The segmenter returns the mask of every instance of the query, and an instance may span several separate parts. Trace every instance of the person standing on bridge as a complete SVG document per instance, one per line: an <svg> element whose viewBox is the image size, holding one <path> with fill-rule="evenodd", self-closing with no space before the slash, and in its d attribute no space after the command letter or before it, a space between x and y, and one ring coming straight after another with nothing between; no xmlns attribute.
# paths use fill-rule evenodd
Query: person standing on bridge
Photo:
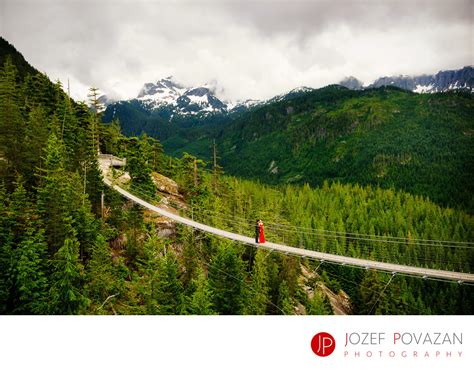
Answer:
<svg viewBox="0 0 474 373"><path fill-rule="evenodd" d="M260 224L259 226L260 220L258 219L256 220L255 229L255 239L256 243L259 243L260 231Z"/></svg>
<svg viewBox="0 0 474 373"><path fill-rule="evenodd" d="M262 220L259 220L259 243L265 243L265 239L264 232L263 224Z"/></svg>

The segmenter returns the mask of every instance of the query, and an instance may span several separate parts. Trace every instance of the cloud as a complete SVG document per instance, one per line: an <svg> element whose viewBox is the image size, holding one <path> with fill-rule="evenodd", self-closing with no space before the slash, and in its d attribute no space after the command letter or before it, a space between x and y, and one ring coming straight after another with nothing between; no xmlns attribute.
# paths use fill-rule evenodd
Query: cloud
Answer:
<svg viewBox="0 0 474 373"><path fill-rule="evenodd" d="M342 24L347 26L356 31L362 30L383 31L393 27L397 28L420 24L434 20L438 22L460 22L468 24L472 23L472 0L440 1L436 0L326 0L262 1L257 2L245 1L224 1L223 6L229 10L237 19L252 25L258 29L264 34L295 32L303 37L325 30L329 30Z"/></svg>
<svg viewBox="0 0 474 373"><path fill-rule="evenodd" d="M472 16L473 0L436 1L298 1L226 1L153 1L131 1L127 0L94 2L89 0L3 0L0 18L0 34L16 46L32 64L49 75L53 79L70 80L74 97L85 99L88 86L95 86L117 98L135 97L143 83L171 75L185 84L194 85L212 81L226 99L267 98L301 85L317 87L336 82L348 75L353 75L368 83L381 75L433 73L441 69L458 68L473 63Z"/></svg>

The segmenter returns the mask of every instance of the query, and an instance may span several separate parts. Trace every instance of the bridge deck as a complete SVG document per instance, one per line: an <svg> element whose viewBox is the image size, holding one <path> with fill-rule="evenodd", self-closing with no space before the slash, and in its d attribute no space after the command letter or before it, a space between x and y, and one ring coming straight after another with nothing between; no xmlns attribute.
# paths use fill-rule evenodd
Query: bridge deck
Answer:
<svg viewBox="0 0 474 373"><path fill-rule="evenodd" d="M151 204L135 196L104 178L104 182L128 199L148 209L182 224L222 237L243 243L273 250L302 257L312 258L329 262L350 265L364 268L368 268L391 272L419 276L424 276L431 278L455 281L460 281L474 283L474 274L457 272L409 266L394 264L325 253L306 249L297 248L280 244L269 242L262 244L256 244L254 238L249 237L237 234L209 226L175 214Z"/></svg>

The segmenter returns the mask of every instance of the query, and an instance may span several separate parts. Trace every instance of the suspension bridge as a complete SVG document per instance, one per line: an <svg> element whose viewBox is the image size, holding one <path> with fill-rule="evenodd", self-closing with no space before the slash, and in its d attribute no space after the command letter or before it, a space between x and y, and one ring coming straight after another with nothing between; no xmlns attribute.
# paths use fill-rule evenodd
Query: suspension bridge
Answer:
<svg viewBox="0 0 474 373"><path fill-rule="evenodd" d="M100 155L99 160L99 164L103 174L105 184L116 191L127 199L153 212L170 219L176 222L210 234L262 249L279 252L288 255L317 260L322 263L324 262L370 269L396 274L402 274L421 277L427 279L434 279L464 283L474 284L474 274L413 266L377 261L327 253L270 242L266 242L261 244L257 244L254 238L221 229L195 221L154 205L135 195L115 184L113 180L109 178L108 169L112 166L125 166L126 160L109 155Z"/></svg>

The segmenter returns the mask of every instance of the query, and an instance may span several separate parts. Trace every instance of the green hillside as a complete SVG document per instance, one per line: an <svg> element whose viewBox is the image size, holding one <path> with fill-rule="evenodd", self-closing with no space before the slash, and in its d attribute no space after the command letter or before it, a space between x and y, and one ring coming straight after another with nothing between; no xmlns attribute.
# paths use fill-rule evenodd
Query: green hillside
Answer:
<svg viewBox="0 0 474 373"><path fill-rule="evenodd" d="M460 206L470 211L474 210L473 190L474 184L474 95L464 92L453 92L434 94L416 94L396 88L386 87L362 91L351 91L339 86L330 86L301 96L266 105L247 112L222 124L183 129L176 128L174 137L164 136L163 145L168 152L176 156L185 151L206 159L210 158L212 140L216 139L220 161L226 172L233 175L257 179L268 184L289 183L308 183L314 186L322 185L324 180L395 188L415 194L427 196L434 201L449 206Z"/></svg>
<svg viewBox="0 0 474 373"><path fill-rule="evenodd" d="M175 114L170 108L163 108L151 111L143 106L139 100L132 100L128 101L120 101L112 104L107 107L103 114L103 122L108 123L114 120L119 119L123 133L128 136L137 136L144 134L158 138L162 141L175 136L178 131L184 131L198 127L209 127L223 124L228 122L230 116L218 113L211 115L198 115L188 116ZM177 138L181 145L181 141L187 142L179 137Z"/></svg>

